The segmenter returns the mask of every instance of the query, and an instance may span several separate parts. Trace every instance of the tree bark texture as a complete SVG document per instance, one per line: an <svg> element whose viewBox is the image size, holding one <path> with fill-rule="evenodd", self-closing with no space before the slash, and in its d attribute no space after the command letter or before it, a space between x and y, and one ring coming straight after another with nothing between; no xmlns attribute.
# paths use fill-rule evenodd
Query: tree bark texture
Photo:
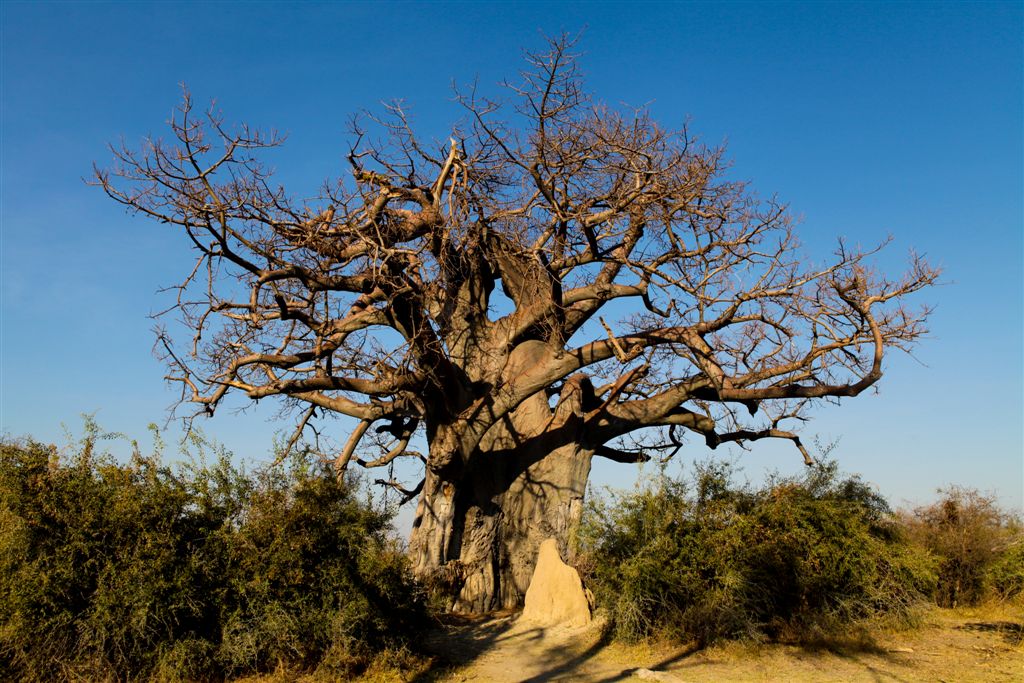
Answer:
<svg viewBox="0 0 1024 683"><path fill-rule="evenodd" d="M455 612L474 613L520 606L530 582L540 544L547 538L556 538L562 557L571 558L572 550L570 540L579 524L592 454L576 431L581 424L576 415L550 411L542 393L520 406L507 421L490 429L481 447L464 464L439 473L430 470L417 509L410 546L416 575L430 582L444 584L454 597L452 608Z"/></svg>

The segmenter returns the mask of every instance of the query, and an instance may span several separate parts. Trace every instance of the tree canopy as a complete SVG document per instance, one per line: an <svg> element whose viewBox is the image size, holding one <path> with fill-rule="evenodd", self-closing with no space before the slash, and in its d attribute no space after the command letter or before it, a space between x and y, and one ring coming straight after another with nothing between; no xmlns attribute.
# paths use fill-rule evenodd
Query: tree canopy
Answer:
<svg viewBox="0 0 1024 683"><path fill-rule="evenodd" d="M886 277L869 264L874 251L839 242L830 262L816 264L802 254L785 204L761 197L733 178L723 149L703 144L686 130L660 127L645 109L613 108L592 98L583 85L570 39L559 38L544 53L528 54L526 68L499 101L470 89L456 94L466 114L443 142L420 139L400 103L389 106L382 116L353 119L348 173L324 183L318 197L298 198L276 183L260 152L283 143L280 136L248 127L229 127L215 110L198 114L188 93L170 124L171 140L148 139L141 149L114 148L118 165L95 176L107 194L130 209L176 227L190 239L197 255L172 310L194 334L190 344L161 333L159 345L184 399L212 415L228 394L281 398L298 419L288 447L304 444L332 459L336 467L385 465L402 456L419 457L437 477L493 448L497 432L549 437L571 422L571 437L592 453L625 462L672 456L690 434L709 446L771 438L791 440L811 462L792 425L807 418L813 402L855 396L877 384L888 349L908 349L924 332L928 308L912 309L906 297L936 282L938 271L914 255L904 276ZM343 444L328 448L321 424L330 413L351 416L357 424ZM419 429L424 430L427 453L409 450Z"/></svg>

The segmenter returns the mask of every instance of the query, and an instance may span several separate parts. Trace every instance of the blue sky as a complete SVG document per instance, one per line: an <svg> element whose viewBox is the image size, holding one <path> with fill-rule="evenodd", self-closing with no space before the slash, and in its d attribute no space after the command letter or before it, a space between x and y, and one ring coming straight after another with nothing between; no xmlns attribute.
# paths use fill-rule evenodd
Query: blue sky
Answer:
<svg viewBox="0 0 1024 683"><path fill-rule="evenodd" d="M582 67L594 94L608 102L647 105L667 127L690 121L691 130L710 143L727 142L736 177L749 180L761 195L779 195L802 219L801 234L810 256L823 260L839 235L868 246L891 234L895 241L878 263L898 271L912 246L945 268L945 284L924 297L937 306L929 335L914 356L892 356L877 394L822 409L804 433L840 443L834 453L846 470L860 473L899 505L926 502L938 487L957 484L998 492L1005 504L1021 508L1024 491L1022 345L1022 241L1024 22L1021 3L293 3L21 3L1 3L0 206L2 289L0 293L0 432L60 443L63 423L77 430L80 413L96 412L102 426L142 437L147 422L162 422L175 395L153 355L150 314L162 305L157 289L174 283L189 266L187 244L171 231L130 216L84 182L93 162L108 163L107 143L161 133L185 82L201 104L215 98L228 119L286 131L289 143L273 159L282 181L298 195L312 195L321 178L342 172L347 116L399 97L405 100L424 134L442 136L458 113L450 98L452 80L491 85L519 70L522 48L541 48L543 34L584 30ZM264 459L277 424L271 405L237 416L223 411L203 428L241 457ZM758 445L737 459L755 479L768 467L796 473L800 459L791 449ZM636 468L608 464L594 471L597 484L628 482ZM707 456L696 446L675 467Z"/></svg>

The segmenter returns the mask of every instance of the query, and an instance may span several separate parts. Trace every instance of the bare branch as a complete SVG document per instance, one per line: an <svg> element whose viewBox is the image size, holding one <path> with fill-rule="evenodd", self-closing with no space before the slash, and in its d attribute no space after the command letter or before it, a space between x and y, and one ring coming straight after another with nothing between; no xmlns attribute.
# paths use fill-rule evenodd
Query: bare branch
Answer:
<svg viewBox="0 0 1024 683"><path fill-rule="evenodd" d="M526 433L563 429L574 419L594 453L632 462L648 456L610 444L628 433L654 429L664 432L663 452L679 450L675 429L704 433L710 444L788 438L808 457L795 434L779 429L777 415L802 420L815 401L857 396L879 382L888 350L909 350L926 332L927 308L911 309L907 299L936 282L939 272L914 254L907 274L893 280L874 271L870 261L880 248L859 251L841 242L828 263L813 263L801 253L786 206L773 198L764 200L728 177L724 150L696 144L688 130L664 130L643 110L618 109L593 101L583 86L570 38L561 37L542 54L529 54L521 80L507 84L508 102L482 95L475 87L457 95L470 116L442 142L426 144L415 135L404 105L392 102L381 115L354 119L344 178L326 180L318 196L298 200L278 185L259 155L284 141L276 133L226 125L214 111L198 117L187 91L170 126L169 142L150 138L137 150L115 146L113 168L95 171L95 182L111 199L180 233L196 253L165 312L188 330L188 343L180 349L162 332L157 349L169 366L168 379L182 386L182 400L211 415L229 393L255 400L279 396L296 409L297 425L283 452L295 449L317 408L354 417L359 424L333 462L340 473L353 460L367 467L388 465L403 456L419 457L435 470L459 467L518 424ZM396 426L377 457L357 457L357 449L371 422ZM411 450L413 423L423 425L428 451L425 457ZM548 397L562 392L575 410L548 411ZM537 425L521 427L527 412Z"/></svg>

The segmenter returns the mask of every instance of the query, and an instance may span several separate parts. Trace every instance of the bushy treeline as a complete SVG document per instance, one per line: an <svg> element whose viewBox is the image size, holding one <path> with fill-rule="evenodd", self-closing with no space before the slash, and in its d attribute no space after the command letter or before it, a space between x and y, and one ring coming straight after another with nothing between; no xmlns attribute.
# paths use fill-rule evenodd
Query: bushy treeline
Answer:
<svg viewBox="0 0 1024 683"><path fill-rule="evenodd" d="M904 516L893 514L886 500L857 478L840 476L834 464L816 468L799 478L775 478L760 488L738 483L730 467L719 463L700 466L688 481L659 476L631 492L591 497L580 537L580 565L593 588L598 604L607 608L615 637L632 640L654 635L707 642L725 638L811 639L848 631L851 625L872 622L913 624L920 607L934 599L945 605L951 581L958 581L958 595L966 595L963 586L977 587L971 599L994 594L1005 597L1019 593L1024 583L1020 531L1003 516L987 517L986 560L964 568L963 556L976 551L955 543L926 509ZM978 498L957 501L960 521Z"/></svg>
<svg viewBox="0 0 1024 683"><path fill-rule="evenodd" d="M1000 509L994 497L960 487L951 487L941 491L938 502L901 514L901 521L911 541L932 553L938 559L938 583L934 598L941 607L951 607L975 605L989 598L1005 599L1024 594L1024 526L1019 518Z"/></svg>
<svg viewBox="0 0 1024 683"><path fill-rule="evenodd" d="M2 443L0 457L0 679L35 681L74 680L215 680L271 670L320 671L340 681L383 659L403 652L424 621L423 601L408 574L404 556L388 539L389 515L361 500L355 487L306 462L245 475L224 456L173 468L162 463L158 453L147 457L136 451L126 465L97 452L97 433L92 429L74 456L62 459L53 448L32 442Z"/></svg>
<svg viewBox="0 0 1024 683"><path fill-rule="evenodd" d="M424 597L409 575L405 556L388 537L390 515L361 498L358 488L308 460L246 474L223 453L194 457L188 465L168 466L161 461L159 441L151 456L135 451L126 464L99 452L100 432L89 421L81 444L69 457L32 441L0 443L0 680L219 680L270 671L322 673L327 680L345 680L371 667L403 666L426 623ZM894 515L885 499L855 477L842 477L831 464L796 478L776 478L759 487L739 483L728 464L700 466L687 481L658 476L631 492L590 497L579 538L578 565L608 616L615 636L630 640L656 635L707 642L722 638L810 639L878 618L908 624L925 602L954 606L1024 595L1024 533L1019 520L1001 511L992 498L960 488L948 489L936 504Z"/></svg>

